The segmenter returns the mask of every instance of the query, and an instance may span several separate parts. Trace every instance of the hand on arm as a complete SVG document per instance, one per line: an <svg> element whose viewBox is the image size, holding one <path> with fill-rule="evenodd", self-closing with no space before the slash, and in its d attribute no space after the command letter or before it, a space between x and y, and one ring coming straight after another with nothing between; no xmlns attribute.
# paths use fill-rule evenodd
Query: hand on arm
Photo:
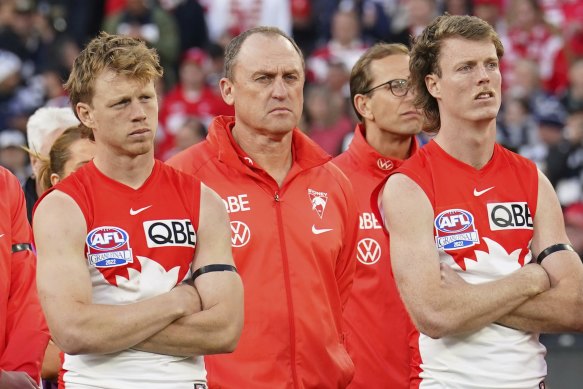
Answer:
<svg viewBox="0 0 583 389"><path fill-rule="evenodd" d="M54 191L41 201L36 211L34 221L34 230L38 253L37 280L40 299L55 342L66 354L111 353L127 349L159 331L178 318L191 314L196 308L196 296L192 287L176 288L169 292L143 301L125 305L92 304L92 286L84 252L86 226L84 218L78 206L68 195L58 191Z"/></svg>
<svg viewBox="0 0 583 389"><path fill-rule="evenodd" d="M571 251L561 250L546 257L541 264L548 274L551 281L551 289L529 300L497 321L502 324L529 332L548 332L583 331L583 265L578 255ZM550 183L543 174L539 171L538 199L534 222L534 234L532 244L532 251L535 259L545 248L558 243L569 243L565 230L562 213L558 200Z"/></svg>
<svg viewBox="0 0 583 389"><path fill-rule="evenodd" d="M530 298L548 289L549 285L548 277L543 268L537 265L529 265L502 279L477 285L466 283L450 274L451 270L440 266L438 253L435 244L433 231L434 213L428 198L420 187L409 178L397 173L388 180L383 193L383 209L390 236L391 261L397 285L403 300L416 326L422 333L435 338L479 330L511 311Z"/></svg>
<svg viewBox="0 0 583 389"><path fill-rule="evenodd" d="M241 279L237 273L229 271L203 273L194 282L202 303L202 310L175 321L164 329L133 348L167 355L184 356L205 355L233 351L239 339L243 324L243 289ZM230 237L231 233L227 214L223 202L217 194L202 184L199 227L197 233L197 245L193 270L212 264L224 264L233 265Z"/></svg>

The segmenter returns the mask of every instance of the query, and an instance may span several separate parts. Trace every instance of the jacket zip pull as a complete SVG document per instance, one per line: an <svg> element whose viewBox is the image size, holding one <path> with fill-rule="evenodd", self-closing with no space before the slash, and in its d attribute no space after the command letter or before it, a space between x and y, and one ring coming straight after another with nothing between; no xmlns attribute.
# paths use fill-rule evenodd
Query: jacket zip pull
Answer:
<svg viewBox="0 0 583 389"><path fill-rule="evenodd" d="M277 192L275 192L274 199L277 203L278 202L280 201L279 193Z"/></svg>

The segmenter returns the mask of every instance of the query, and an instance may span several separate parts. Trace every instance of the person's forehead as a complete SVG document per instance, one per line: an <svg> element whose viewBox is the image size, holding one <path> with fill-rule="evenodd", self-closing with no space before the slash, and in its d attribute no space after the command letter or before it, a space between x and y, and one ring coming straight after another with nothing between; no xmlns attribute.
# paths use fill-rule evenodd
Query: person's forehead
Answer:
<svg viewBox="0 0 583 389"><path fill-rule="evenodd" d="M409 74L409 56L406 54L402 54L394 54L378 59L372 60L370 64L370 72L373 79L379 79L381 78L386 81L397 78L408 78Z"/></svg>
<svg viewBox="0 0 583 389"><path fill-rule="evenodd" d="M235 66L239 66L249 69L260 69L266 67L271 67L284 65L301 67L301 59L299 54L295 49L291 42L279 35L274 35L254 34L247 38L243 43L237 58L235 62Z"/></svg>
<svg viewBox="0 0 583 389"><path fill-rule="evenodd" d="M440 58L458 62L473 60L477 59L477 58L497 56L496 48L491 39L487 38L472 40L456 36L444 39L441 46L440 53Z"/></svg>
<svg viewBox="0 0 583 389"><path fill-rule="evenodd" d="M95 77L95 95L111 96L112 94L127 93L134 89L142 89L146 87L153 86L154 84L152 79L145 81L116 72L110 69L105 69Z"/></svg>

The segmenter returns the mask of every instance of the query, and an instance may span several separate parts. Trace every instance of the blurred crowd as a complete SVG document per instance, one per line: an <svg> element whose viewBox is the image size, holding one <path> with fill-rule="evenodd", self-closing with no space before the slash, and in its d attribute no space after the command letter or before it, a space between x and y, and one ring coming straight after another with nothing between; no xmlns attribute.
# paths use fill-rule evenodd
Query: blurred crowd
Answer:
<svg viewBox="0 0 583 389"><path fill-rule="evenodd" d="M166 74L158 86L160 112L156 148L157 157L164 160L205 137L207 126L215 115L233 115L233 108L224 103L218 90L218 81L222 75L224 46L239 32L257 25L273 25L292 35L305 54L307 77L304 114L300 127L329 153L335 156L347 146L356 121L349 99L348 81L351 68L368 46L379 41L407 43L436 16L443 13L477 15L495 26L504 43L505 53L501 66L504 83L503 105L498 124L498 139L501 144L535 161L551 180L564 207L567 227L574 231L574 243L583 253L583 227L583 0L83 0L1 0L0 5L0 164L8 168L23 182L32 173L28 153L21 147L27 145L26 126L29 116L40 107L65 107L70 104L62 86L80 49L101 30L139 37L158 50Z"/></svg>

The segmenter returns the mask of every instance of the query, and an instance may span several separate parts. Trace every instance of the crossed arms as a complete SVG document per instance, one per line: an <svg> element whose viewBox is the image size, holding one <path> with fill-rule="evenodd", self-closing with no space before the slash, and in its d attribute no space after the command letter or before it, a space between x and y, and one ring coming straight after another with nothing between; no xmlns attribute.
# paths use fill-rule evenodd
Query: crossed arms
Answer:
<svg viewBox="0 0 583 389"><path fill-rule="evenodd" d="M396 282L403 300L413 320L420 332L434 338L476 331L491 323L495 322L526 331L539 332L564 331L583 331L583 265L575 252L559 251L546 258L541 265L529 264L501 279L481 284L468 284L450 268L440 264L433 236L433 209L427 197L420 187L409 178L398 173L388 180L383 193L383 210L391 237L391 260ZM532 250L535 256L551 244L568 242L558 201L548 180L539 172L539 198L534 223Z"/></svg>
<svg viewBox="0 0 583 389"><path fill-rule="evenodd" d="M233 272L209 272L197 278L194 285L182 284L165 293L149 299L126 305L109 305L93 304L91 282L84 255L86 224L80 209L68 195L55 190L39 204L34 221L34 230L38 253L38 287L40 297L55 343L67 354L110 353L132 348L158 353L181 356L190 356L232 351L237 343L242 329L243 317L243 288L238 274ZM217 194L202 184L197 248L194 260L193 270L212 263L233 264L230 242L230 229L224 205ZM65 221L62 215L68 215Z"/></svg>

